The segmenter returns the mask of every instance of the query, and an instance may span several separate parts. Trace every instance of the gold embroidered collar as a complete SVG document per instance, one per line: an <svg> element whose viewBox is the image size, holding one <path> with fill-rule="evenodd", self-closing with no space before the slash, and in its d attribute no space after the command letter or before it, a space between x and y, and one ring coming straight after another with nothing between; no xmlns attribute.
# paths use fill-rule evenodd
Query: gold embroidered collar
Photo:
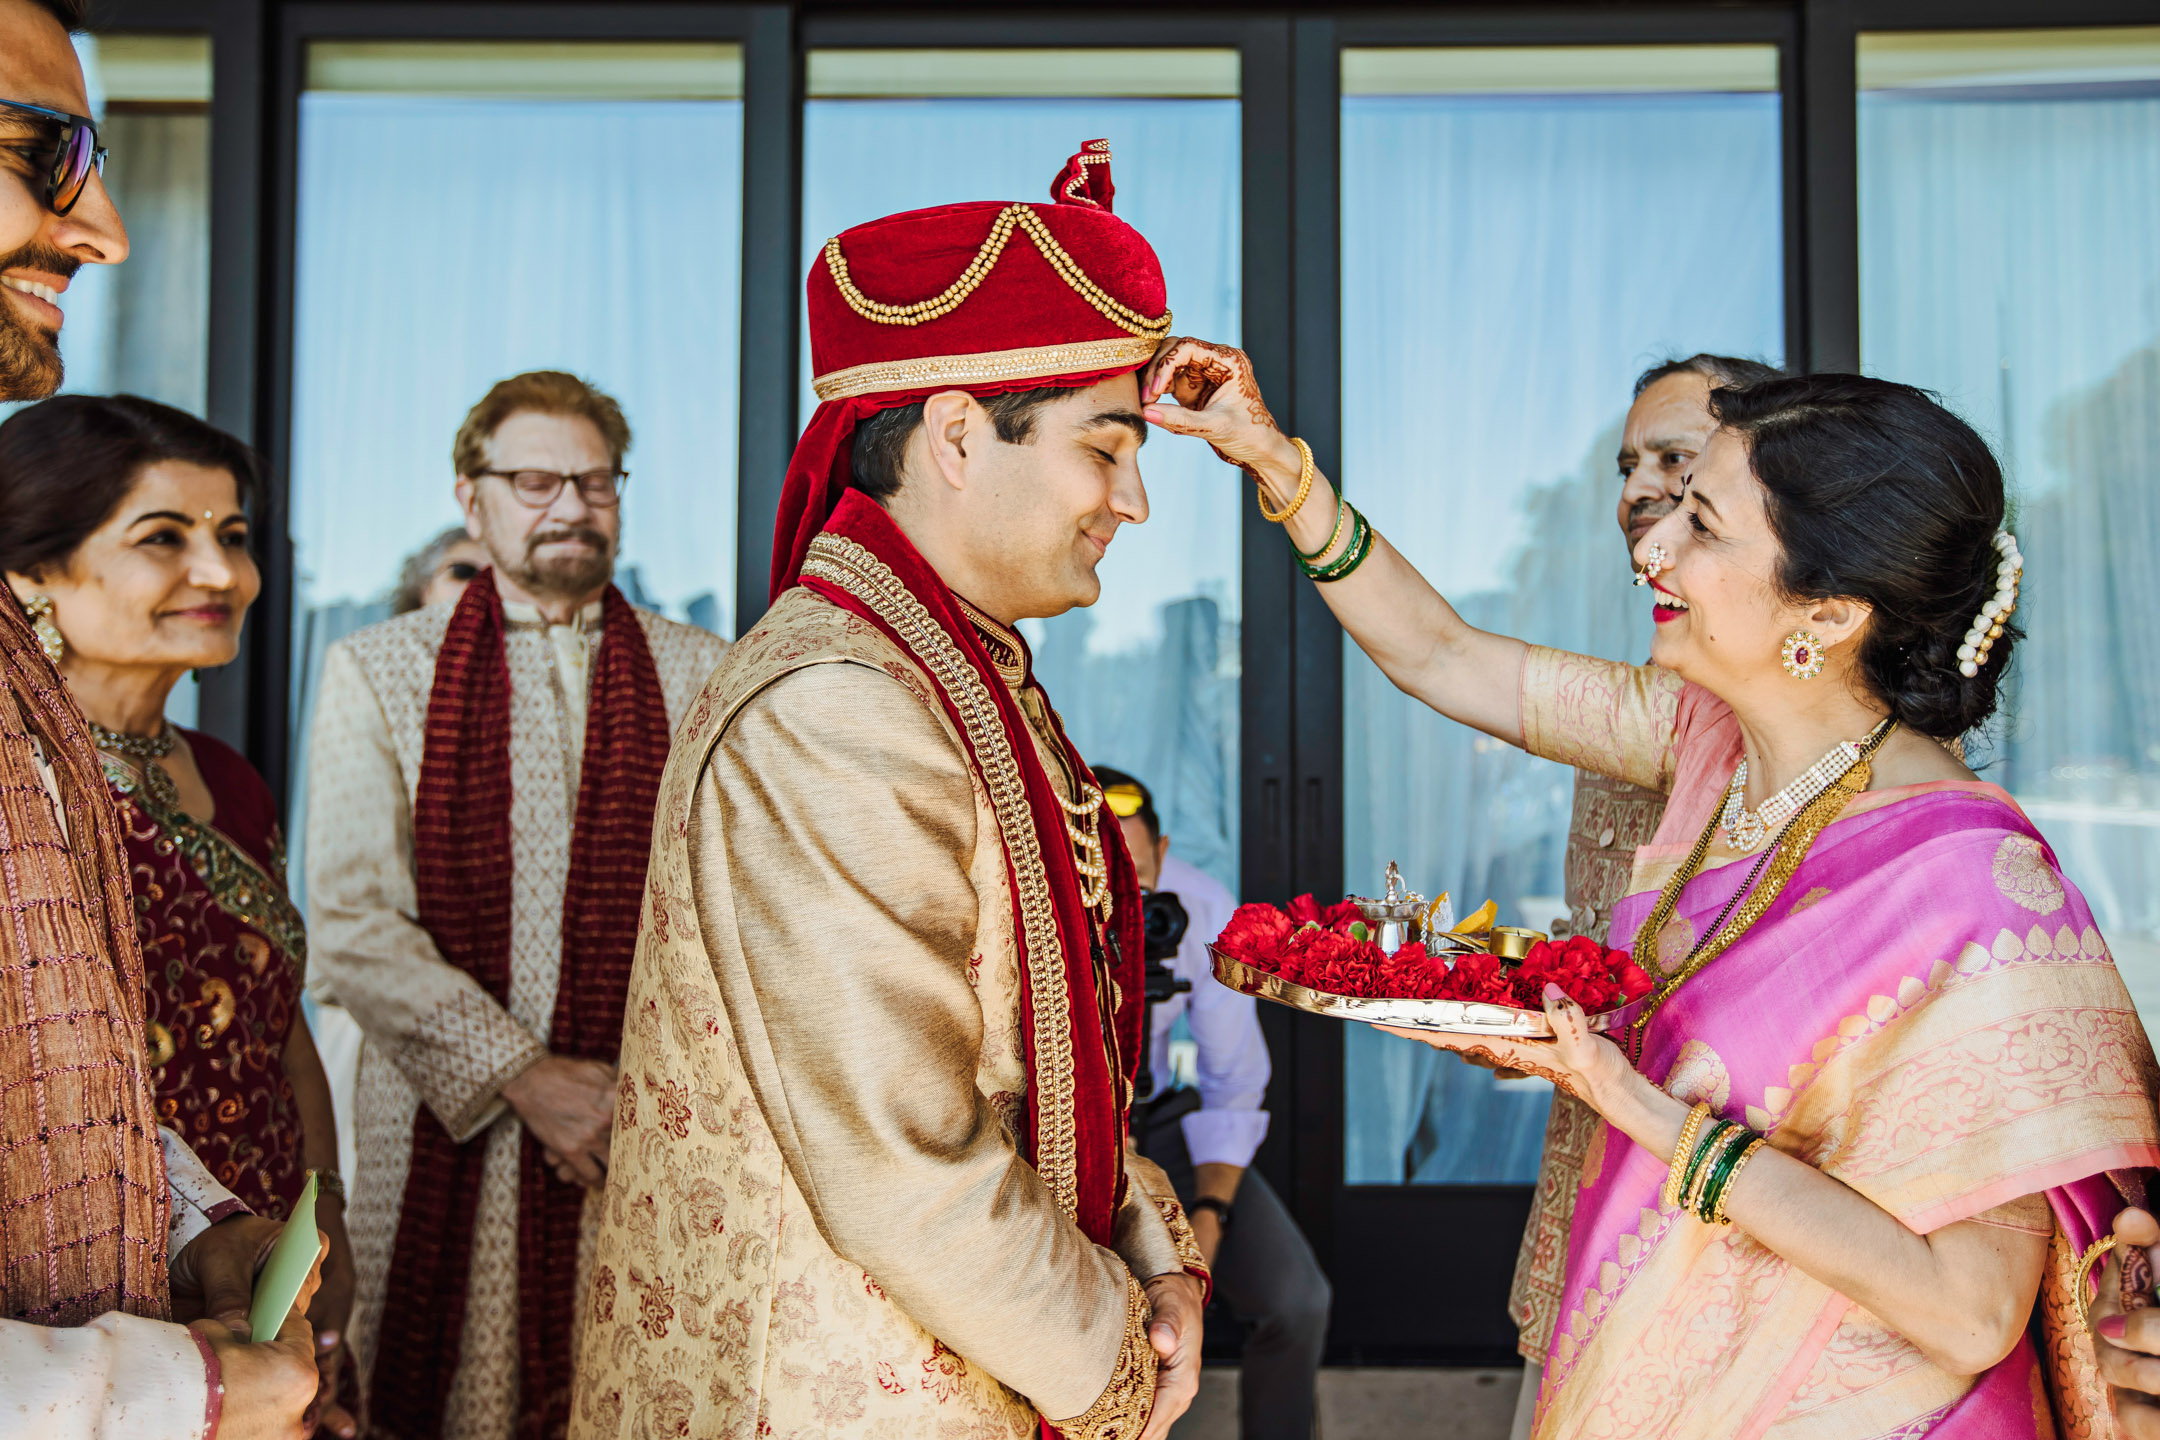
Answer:
<svg viewBox="0 0 2160 1440"><path fill-rule="evenodd" d="M1015 630L990 617L955 592L955 600L972 625L988 653L994 667L1011 690L1018 692L1028 679L1030 656L1023 639Z"/></svg>

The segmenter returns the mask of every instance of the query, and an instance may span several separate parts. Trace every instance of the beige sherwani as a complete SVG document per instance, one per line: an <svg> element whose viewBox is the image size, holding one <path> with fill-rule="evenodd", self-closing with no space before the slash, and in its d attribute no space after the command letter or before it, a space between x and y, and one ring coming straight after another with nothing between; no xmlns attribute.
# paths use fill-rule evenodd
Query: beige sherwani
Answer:
<svg viewBox="0 0 2160 1440"><path fill-rule="evenodd" d="M660 796L646 912L628 1002L616 1137L573 1406L572 1437L1026 1437L1043 1414L1074 1435L1135 1435L1153 1400L1141 1279L1199 1264L1189 1230L1159 1169L1133 1155L1114 1249L1091 1244L1012 1136L1026 1121L1030 1072L1022 1052L1018 954L1000 821L923 669L868 623L797 587L729 655L680 729ZM1073 793L1035 693L1024 701L1052 782Z"/></svg>
<svg viewBox="0 0 2160 1440"><path fill-rule="evenodd" d="M413 862L413 814L436 658L455 605L445 603L368 627L329 648L312 734L307 848L311 964L322 985L353 1014L366 1036L356 1093L358 1172L349 1179L348 1224L359 1278L349 1336L363 1378L372 1370L391 1253L403 1200L416 1108L423 1102L454 1138L488 1146L477 1213L460 1368L446 1403L443 1434L461 1440L507 1440L513 1431L518 1389L516 1224L520 1125L499 1095L502 1086L545 1055L560 971L562 912L583 743L588 677L601 640L600 605L595 601L573 626L548 626L532 608L505 602L505 650L511 678L511 735L513 903L508 1004L498 1004L469 975L445 961L418 922ZM643 612L639 615L674 725L725 651L727 643L704 631Z"/></svg>

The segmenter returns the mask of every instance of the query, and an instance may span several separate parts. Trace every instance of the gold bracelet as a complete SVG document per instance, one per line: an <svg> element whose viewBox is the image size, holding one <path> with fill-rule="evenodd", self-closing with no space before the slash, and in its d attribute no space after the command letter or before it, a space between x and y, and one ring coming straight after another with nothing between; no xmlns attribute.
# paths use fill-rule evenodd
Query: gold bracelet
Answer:
<svg viewBox="0 0 2160 1440"><path fill-rule="evenodd" d="M1732 1188L1747 1164L1757 1152L1767 1144L1767 1139L1759 1137L1752 1141L1727 1174L1724 1185L1719 1193L1712 1223L1722 1225L1731 1223L1727 1207Z"/></svg>
<svg viewBox="0 0 2160 1440"><path fill-rule="evenodd" d="M2116 1245L2116 1238L2112 1233L2096 1241L2084 1251L2078 1263L2072 1285L2077 1312L2083 1329L2091 1337L2092 1329L2089 1311L2091 1302L2091 1272L2095 1264L2104 1258Z"/></svg>
<svg viewBox="0 0 2160 1440"><path fill-rule="evenodd" d="M1679 1190L1685 1165L1693 1150L1694 1142L1705 1120L1711 1114L1711 1107L1706 1103L1697 1103L1691 1110L1680 1132L1661 1197L1664 1207L1671 1210L1679 1205Z"/></svg>
<svg viewBox="0 0 2160 1440"><path fill-rule="evenodd" d="M1256 497L1264 518L1272 523L1285 523L1301 509L1312 489L1315 475L1315 464L1312 449L1301 439L1291 436L1291 442L1301 452L1302 462L1299 483L1294 500L1280 512L1269 511L1264 485L1256 484Z"/></svg>

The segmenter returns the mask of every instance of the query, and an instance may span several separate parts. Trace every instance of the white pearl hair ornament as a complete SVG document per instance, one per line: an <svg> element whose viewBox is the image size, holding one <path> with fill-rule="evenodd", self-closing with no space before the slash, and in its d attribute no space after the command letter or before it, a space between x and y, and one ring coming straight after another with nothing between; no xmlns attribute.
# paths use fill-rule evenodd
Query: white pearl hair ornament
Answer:
<svg viewBox="0 0 2160 1440"><path fill-rule="evenodd" d="M1994 594L1985 603L1957 650L1958 670L1967 678L1975 678L1987 660L1994 641L2002 635L2004 623L2015 609L2023 568L2023 560L2014 535L2006 530L1997 530L1993 543L2000 557Z"/></svg>

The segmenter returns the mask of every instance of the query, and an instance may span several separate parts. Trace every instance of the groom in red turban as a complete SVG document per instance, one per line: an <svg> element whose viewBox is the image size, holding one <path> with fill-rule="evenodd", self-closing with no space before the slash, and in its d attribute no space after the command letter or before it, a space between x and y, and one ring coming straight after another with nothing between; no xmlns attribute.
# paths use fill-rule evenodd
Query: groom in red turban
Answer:
<svg viewBox="0 0 2160 1440"><path fill-rule="evenodd" d="M818 408L791 463L775 541L774 607L722 662L679 733L662 787L622 1057L615 1140L574 1406L573 1434L1057 1434L1082 1440L1158 1440L1196 1390L1205 1266L1167 1180L1123 1145L1142 1014L1140 895L1118 822L1036 680L1016 623L1094 601L1097 565L1120 525L1146 519L1138 374L1170 327L1158 257L1112 210L1108 145L1096 141L1067 163L1047 204L969 203L887 217L834 237L808 280Z"/></svg>

